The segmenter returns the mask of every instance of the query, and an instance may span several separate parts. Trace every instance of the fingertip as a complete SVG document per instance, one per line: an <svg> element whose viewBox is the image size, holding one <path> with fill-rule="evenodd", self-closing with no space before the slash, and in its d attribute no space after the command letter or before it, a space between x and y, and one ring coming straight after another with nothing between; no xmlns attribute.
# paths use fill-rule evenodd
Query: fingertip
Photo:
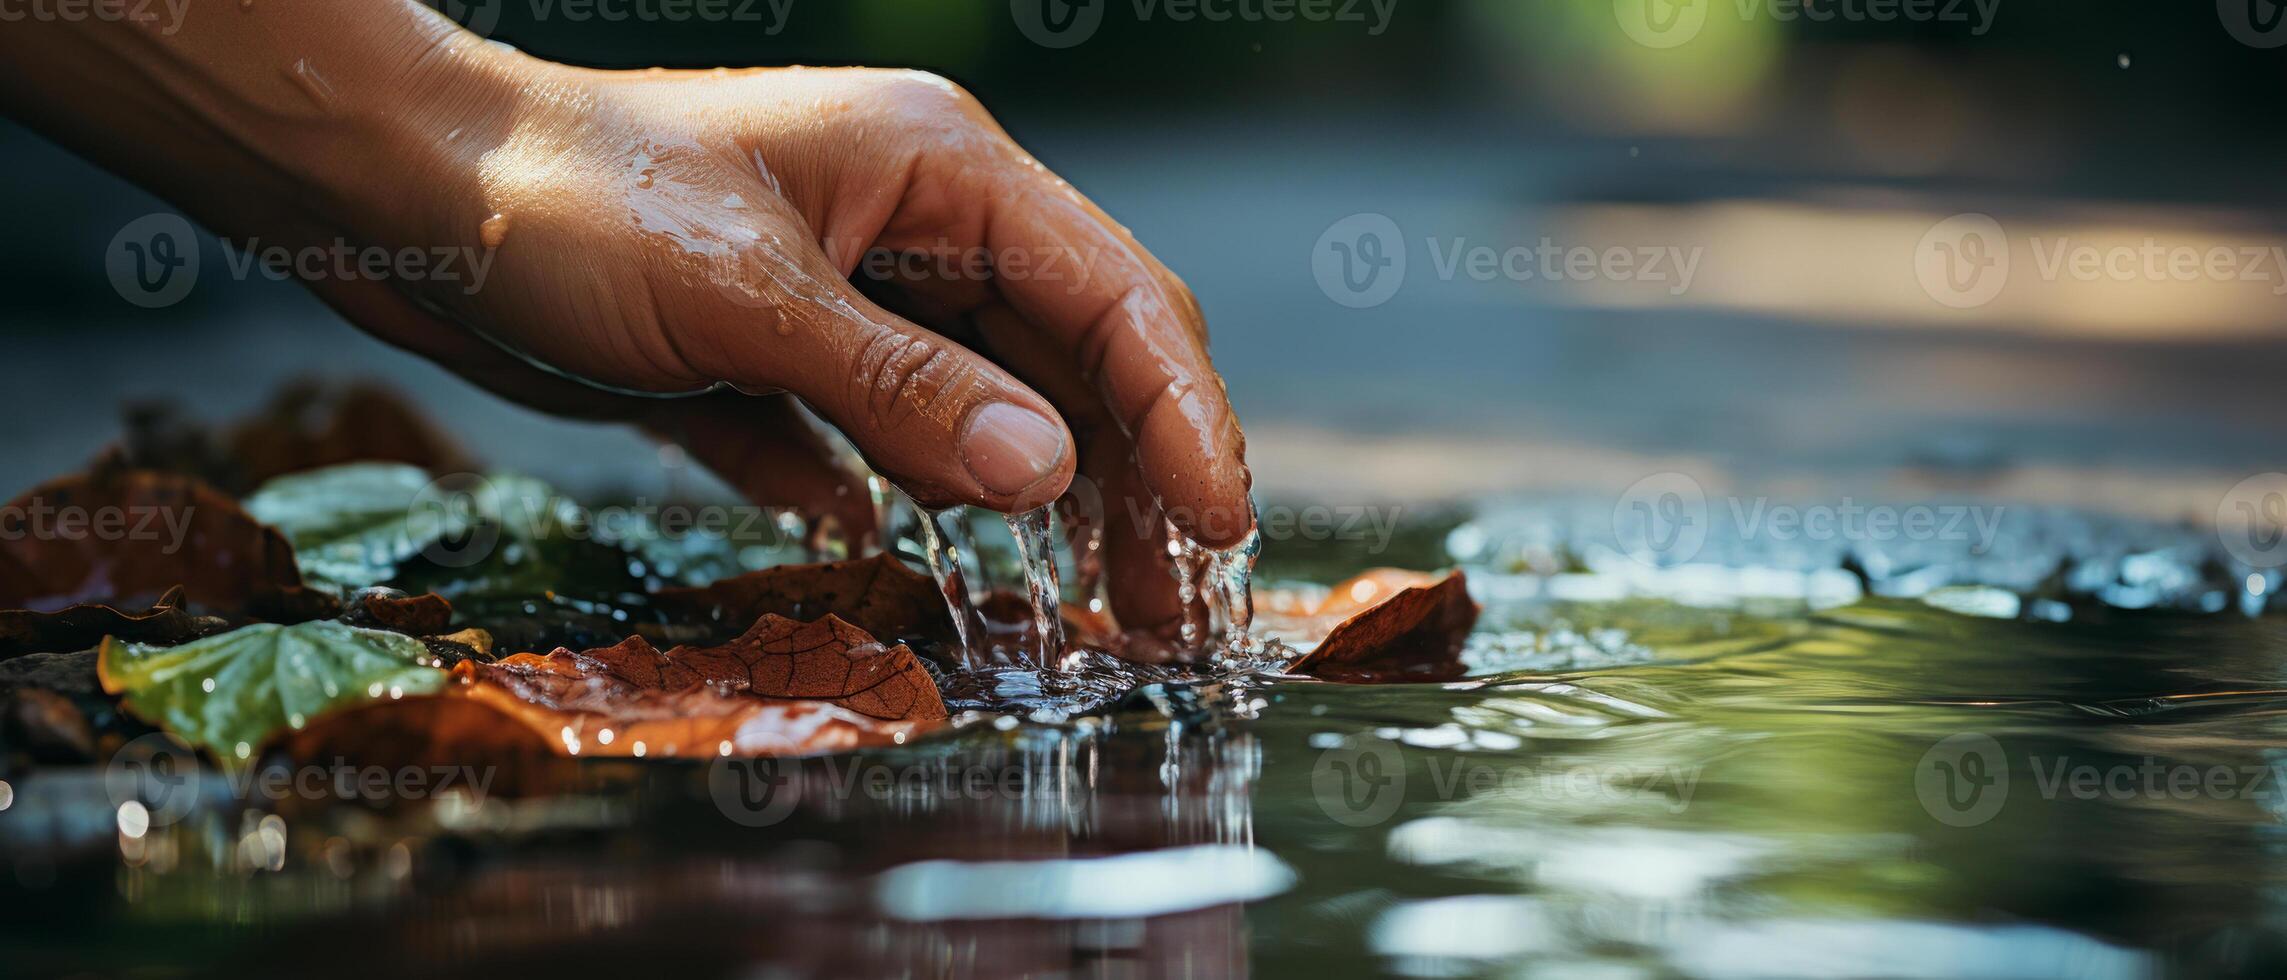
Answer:
<svg viewBox="0 0 2287 980"><path fill-rule="evenodd" d="M1144 477L1170 523L1191 540L1209 548L1227 548L1239 544L1254 528L1250 473L1245 464L1243 438L1225 406L1195 393L1179 396L1148 414L1137 435L1138 461Z"/></svg>

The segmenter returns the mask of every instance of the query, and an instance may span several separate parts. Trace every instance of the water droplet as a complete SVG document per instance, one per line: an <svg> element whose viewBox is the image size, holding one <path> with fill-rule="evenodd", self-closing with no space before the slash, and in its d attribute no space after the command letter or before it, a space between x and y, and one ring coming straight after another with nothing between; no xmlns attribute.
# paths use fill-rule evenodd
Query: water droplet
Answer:
<svg viewBox="0 0 2287 980"><path fill-rule="evenodd" d="M495 213L482 222L479 229L480 244L487 249L497 249L503 244L510 227L510 219L503 213Z"/></svg>

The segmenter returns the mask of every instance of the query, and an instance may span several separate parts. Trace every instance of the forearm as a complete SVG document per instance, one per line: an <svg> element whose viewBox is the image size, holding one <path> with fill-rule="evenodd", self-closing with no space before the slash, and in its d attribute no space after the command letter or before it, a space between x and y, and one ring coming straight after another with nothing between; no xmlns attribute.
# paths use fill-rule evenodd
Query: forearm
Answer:
<svg viewBox="0 0 2287 980"><path fill-rule="evenodd" d="M480 207L466 181L478 156L504 138L515 90L529 60L487 44L411 0L266 0L252 5L175 1L176 7L150 4L155 19L140 24L113 19L25 20L0 27L0 111L167 198L224 234L283 225L312 232L361 228L410 241L432 236L439 222L460 222L453 210Z"/></svg>

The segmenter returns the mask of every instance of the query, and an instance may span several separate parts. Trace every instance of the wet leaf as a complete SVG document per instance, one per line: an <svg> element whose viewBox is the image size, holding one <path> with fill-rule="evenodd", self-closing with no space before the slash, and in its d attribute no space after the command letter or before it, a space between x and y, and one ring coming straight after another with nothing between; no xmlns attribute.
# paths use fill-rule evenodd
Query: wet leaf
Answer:
<svg viewBox="0 0 2287 980"><path fill-rule="evenodd" d="M718 623L751 623L768 615L807 621L831 614L876 637L898 641L959 645L944 600L931 579L888 554L867 558L829 563L773 567L727 579L706 587L665 589L654 595L653 604L665 614L702 617Z"/></svg>
<svg viewBox="0 0 2287 980"><path fill-rule="evenodd" d="M433 478L421 468L399 464L355 464L283 477L266 483L246 500L246 511L283 534L310 581L357 588L382 584L396 574L397 566L431 549L445 550L448 544L470 534L480 518L461 499L432 491Z"/></svg>
<svg viewBox="0 0 2287 980"><path fill-rule="evenodd" d="M431 652L418 640L395 633L355 628L337 622L321 621L289 626L259 624L168 649L107 640L99 650L97 672L104 691L121 696L132 713L212 752L227 765L242 762L274 732L300 726L332 709L367 700L433 692L445 685L446 673L430 665Z"/></svg>
<svg viewBox="0 0 2287 980"><path fill-rule="evenodd" d="M725 694L704 686L674 691L635 691L583 710L530 700L501 685L471 679L436 695L372 704L328 715L305 729L282 736L278 747L295 759L347 758L358 764L502 764L544 753L562 757L685 758L785 756L837 752L903 743L940 726L942 722L884 721L818 701L789 701Z"/></svg>
<svg viewBox="0 0 2287 980"><path fill-rule="evenodd" d="M518 654L491 665L471 666L467 675L509 688L531 700L556 706L598 710L634 692L673 692L695 687L773 698L822 701L882 720L942 720L948 715L931 676L907 646L882 644L859 628L832 615L808 624L767 614L738 639L717 647L678 647L663 654L639 636L613 646L579 653L561 649L545 656Z"/></svg>
<svg viewBox="0 0 2287 980"><path fill-rule="evenodd" d="M0 746L25 754L37 761L52 763L71 763L92 761L96 755L95 734L87 716L64 694L33 687L21 687L0 695Z"/></svg>
<svg viewBox="0 0 2287 980"><path fill-rule="evenodd" d="M1468 594L1465 576L1457 570L1440 577L1389 569L1373 570L1333 587L1323 599L1309 604L1290 596L1267 595L1262 605L1262 626L1297 646L1315 640L1308 653L1288 665L1288 672L1352 683L1435 682L1455 679L1467 672L1460 653L1480 610Z"/></svg>
<svg viewBox="0 0 2287 980"><path fill-rule="evenodd" d="M24 610L0 610L0 659L36 652L64 652L91 649L108 636L139 643L173 645L226 629L230 625L220 618L191 615L184 607L182 587L171 589L146 610L131 613L104 604L85 604L47 613Z"/></svg>
<svg viewBox="0 0 2287 980"><path fill-rule="evenodd" d="M454 613L452 605L442 597L432 593L412 595L390 589L377 587L360 591L347 605L344 620L351 625L382 629L417 637L437 636L449 632Z"/></svg>
<svg viewBox="0 0 2287 980"><path fill-rule="evenodd" d="M237 611L300 594L303 579L288 541L247 514L238 504L193 477L162 473L115 469L66 478L38 486L0 510L8 534L0 535L0 609L55 611L97 601L119 608L151 607L170 590L181 585L185 602L206 609Z"/></svg>

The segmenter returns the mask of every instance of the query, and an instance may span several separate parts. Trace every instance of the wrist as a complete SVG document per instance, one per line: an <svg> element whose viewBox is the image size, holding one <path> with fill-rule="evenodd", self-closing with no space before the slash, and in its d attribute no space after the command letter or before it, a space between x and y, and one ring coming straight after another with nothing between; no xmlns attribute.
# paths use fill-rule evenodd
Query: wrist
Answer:
<svg viewBox="0 0 2287 980"><path fill-rule="evenodd" d="M372 68L380 83L358 85L356 95L342 95L319 127L286 126L274 136L278 154L312 206L326 212L316 217L339 232L380 244L437 244L474 239L486 212L481 176L485 155L508 141L529 100L527 94L554 70L552 65L458 32L424 40L397 53L397 62Z"/></svg>

